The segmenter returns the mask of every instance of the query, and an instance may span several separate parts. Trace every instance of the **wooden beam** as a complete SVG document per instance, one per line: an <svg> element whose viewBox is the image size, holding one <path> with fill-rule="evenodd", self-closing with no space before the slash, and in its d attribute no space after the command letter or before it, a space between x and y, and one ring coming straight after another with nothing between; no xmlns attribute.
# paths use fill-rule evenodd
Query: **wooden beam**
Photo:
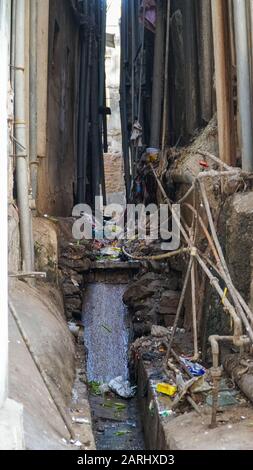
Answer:
<svg viewBox="0 0 253 470"><path fill-rule="evenodd" d="M231 52L229 30L229 17L228 4L227 0L211 0L212 10L213 30L214 48L215 66L216 88L217 110L218 125L219 145L219 151L221 160L229 165L234 166L236 162L235 129L234 116L232 86L232 75Z"/></svg>

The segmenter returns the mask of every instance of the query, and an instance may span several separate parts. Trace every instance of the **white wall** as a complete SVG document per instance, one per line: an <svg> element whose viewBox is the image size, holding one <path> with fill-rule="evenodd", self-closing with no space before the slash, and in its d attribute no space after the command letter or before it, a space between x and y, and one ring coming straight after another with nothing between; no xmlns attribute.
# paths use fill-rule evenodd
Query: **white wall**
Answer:
<svg viewBox="0 0 253 470"><path fill-rule="evenodd" d="M107 33L114 34L115 36L115 49L106 47L106 73L107 91L106 89L107 97L107 106L111 108L112 115L108 117L108 136L109 150L113 152L121 152L122 150L121 128L119 103L120 99L119 89L120 83L120 30L121 2L120 0L107 0Z"/></svg>
<svg viewBox="0 0 253 470"><path fill-rule="evenodd" d="M7 202L7 182L8 134L7 120L8 80L8 26L7 17L9 0L0 0L0 51L1 63L0 86L0 176L0 285L1 289L0 296L0 409L3 404L7 396L7 379L8 357L8 315L7 292Z"/></svg>

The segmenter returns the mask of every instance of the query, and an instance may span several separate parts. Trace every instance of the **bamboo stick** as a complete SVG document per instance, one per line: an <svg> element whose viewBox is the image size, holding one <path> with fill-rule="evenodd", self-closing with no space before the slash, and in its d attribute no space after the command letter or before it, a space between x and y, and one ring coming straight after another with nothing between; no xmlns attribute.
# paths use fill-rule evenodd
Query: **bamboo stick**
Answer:
<svg viewBox="0 0 253 470"><path fill-rule="evenodd" d="M179 319L182 309L185 297L186 291L190 276L193 262L193 258L191 256L186 273L182 290L177 310L174 322L173 328L168 346L167 354L167 358L168 360L170 353L171 355L171 350L176 331Z"/></svg>
<svg viewBox="0 0 253 470"><path fill-rule="evenodd" d="M225 281L238 313L243 322L248 333L253 342L253 332L243 309L238 299L237 293L232 281L222 249L217 235L212 216L210 207L205 188L204 184L201 182L199 182L201 192L206 211L211 231L214 242L221 262L220 269Z"/></svg>

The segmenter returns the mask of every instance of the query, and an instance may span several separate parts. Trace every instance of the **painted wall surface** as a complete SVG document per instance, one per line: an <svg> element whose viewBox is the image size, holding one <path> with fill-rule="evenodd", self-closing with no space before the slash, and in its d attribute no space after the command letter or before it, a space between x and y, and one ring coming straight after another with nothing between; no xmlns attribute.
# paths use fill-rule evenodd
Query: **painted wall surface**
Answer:
<svg viewBox="0 0 253 470"><path fill-rule="evenodd" d="M48 175L47 141L47 107L48 101L47 97L48 89L48 42L49 20L49 0L43 0L43 2L38 2L38 13L37 36L37 69L40 71L37 77L37 143L38 171L38 182L37 205L38 212L41 214L47 213L47 205Z"/></svg>
<svg viewBox="0 0 253 470"><path fill-rule="evenodd" d="M40 51L39 59L43 66L43 76L48 75L47 91L42 81L38 82L44 97L47 92L47 104L44 98L39 104L43 129L45 129L45 111L47 115L47 128L46 155L43 155L45 150L45 139L43 142L43 134L39 136L39 148L41 152L39 175L39 212L62 216L70 216L74 203L73 199L75 179L75 168L76 122L77 84L78 62L77 58L79 35L79 28L68 0L50 0L49 5L48 64L46 64L44 52L47 48L47 40L45 40L44 49ZM46 25L41 24L40 19L38 29L40 37L46 37Z"/></svg>
<svg viewBox="0 0 253 470"><path fill-rule="evenodd" d="M0 218L0 251L1 255L0 272L0 284L1 288L0 303L0 409L3 404L7 396L7 378L8 356L8 314L7 291L7 275L8 271L7 262L7 241L8 237L7 218L7 207L8 195L7 182L8 152L8 128L7 124L8 114L8 72L9 68L8 57L8 23L7 19L8 11L8 0L0 0L0 50L1 64L0 87L0 140L1 144L0 159L0 199L1 203Z"/></svg>
<svg viewBox="0 0 253 470"><path fill-rule="evenodd" d="M109 151L110 153L122 151L122 146L119 103L120 99L119 91L120 81L120 26L121 2L117 0L108 0L107 21L107 33L115 35L115 48L107 47L106 50L106 82L107 86L106 90L107 96L107 106L111 108L111 116L108 116L108 137Z"/></svg>

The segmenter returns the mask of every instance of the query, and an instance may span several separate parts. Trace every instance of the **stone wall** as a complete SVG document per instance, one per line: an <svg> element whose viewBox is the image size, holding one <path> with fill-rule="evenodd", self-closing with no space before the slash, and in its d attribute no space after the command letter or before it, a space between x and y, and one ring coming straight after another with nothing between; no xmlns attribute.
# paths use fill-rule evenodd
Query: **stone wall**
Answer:
<svg viewBox="0 0 253 470"><path fill-rule="evenodd" d="M252 236L253 230L253 191L239 192L227 198L225 203L221 210L218 225L218 234L233 282L235 286L249 306L253 308L253 268L252 264L253 254L253 240ZM219 297L207 282L205 298L203 330L202 333L204 351L206 349L208 337L212 334L230 335L232 332L232 327L229 315L225 313ZM223 289L226 285L221 284Z"/></svg>

